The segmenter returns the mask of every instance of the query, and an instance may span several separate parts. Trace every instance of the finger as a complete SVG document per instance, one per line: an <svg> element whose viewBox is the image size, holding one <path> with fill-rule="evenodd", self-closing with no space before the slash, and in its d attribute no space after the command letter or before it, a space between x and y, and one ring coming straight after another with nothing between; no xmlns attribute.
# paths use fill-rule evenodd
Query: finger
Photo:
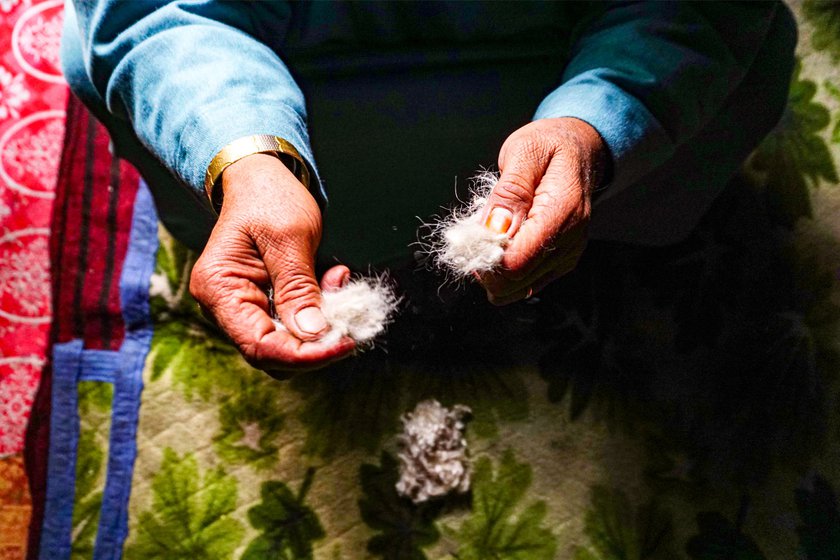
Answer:
<svg viewBox="0 0 840 560"><path fill-rule="evenodd" d="M343 265L336 265L325 272L321 280L320 285L322 291L334 291L346 285L350 279L350 269Z"/></svg>
<svg viewBox="0 0 840 560"><path fill-rule="evenodd" d="M502 306L514 303L518 301L525 300L537 294L551 283L570 273L577 265L578 259L574 258L569 258L559 262L552 262L553 267L548 269L538 277L534 279L532 283L524 286L520 286L516 289L510 292L502 294L493 294L488 291L488 301L492 304L498 306Z"/></svg>
<svg viewBox="0 0 840 560"><path fill-rule="evenodd" d="M250 350L243 353L249 363L257 368L273 372L281 371L296 372L307 371L324 367L349 355L355 350L355 343L349 338L343 338L336 343L328 344L318 341L302 341L291 334L282 330L275 329L259 338Z"/></svg>
<svg viewBox="0 0 840 560"><path fill-rule="evenodd" d="M588 220L589 208L589 201L582 195L581 180L575 169L576 164L561 157L555 157L548 167L541 181L527 217L507 247L503 256L501 269L506 278L521 279L527 277L540 263L538 256L545 252L547 247L551 247L564 253L569 252L569 248L578 245L585 236L585 224Z"/></svg>
<svg viewBox="0 0 840 560"><path fill-rule="evenodd" d="M576 264L586 245L585 228L581 227L564 233L561 242L558 245L555 241L545 242L540 251L529 260L525 265L514 271L504 268L478 276L478 279L488 292L497 296L501 296L526 289L548 271L558 267L561 261L570 260L573 266Z"/></svg>
<svg viewBox="0 0 840 560"><path fill-rule="evenodd" d="M278 366L274 363L268 364L262 367L254 366L263 371L273 378L281 381L290 379L302 373L318 370L340 361L356 353L356 347L352 339L346 338L349 343L350 350L337 355L332 358L324 360L319 360L310 365L304 363L293 366L285 365Z"/></svg>
<svg viewBox="0 0 840 560"><path fill-rule="evenodd" d="M207 300L199 287L195 288L196 296L202 298L207 309L215 321L228 335L251 366L263 369L296 371L320 367L350 354L355 346L352 340L346 338L330 345L317 342L302 341L289 332L277 329L275 324L268 315L268 301L266 296L256 284L240 277L217 275L211 296ZM204 285L199 271L199 278L194 277L192 284L199 286Z"/></svg>
<svg viewBox="0 0 840 560"><path fill-rule="evenodd" d="M530 296L529 289L523 289L525 290L520 290L512 294L505 296L495 296L491 294L488 294L488 302L495 306L505 306L526 299Z"/></svg>
<svg viewBox="0 0 840 560"><path fill-rule="evenodd" d="M498 274L494 275L485 275L482 279L482 285L488 293L488 297L491 295L497 298L510 295L522 291L526 291L532 284L536 280L557 266L557 258L548 259L543 254L539 259L539 264L536 268L523 278L514 280Z"/></svg>
<svg viewBox="0 0 840 560"><path fill-rule="evenodd" d="M586 246L586 237L576 231L571 233L564 246L546 250L534 260L540 263L523 278L511 279L500 274L486 275L482 279L482 284L487 291L488 298L492 297L498 300L519 293L526 293L529 288L533 290L544 287L540 282L542 278L551 273L558 272L562 275L575 269Z"/></svg>
<svg viewBox="0 0 840 560"><path fill-rule="evenodd" d="M327 332L329 327L321 309L321 289L315 277L314 252L307 243L303 243L296 236L285 240L265 239L258 243L264 264L274 287L274 303L277 314L284 326L297 338L304 341L315 341Z"/></svg>
<svg viewBox="0 0 840 560"><path fill-rule="evenodd" d="M528 215L534 199L534 195L549 161L548 155L537 143L521 139L507 140L500 153L499 164L501 174L488 199L481 219L486 227L498 233L504 233L511 237L515 236L520 226Z"/></svg>
<svg viewBox="0 0 840 560"><path fill-rule="evenodd" d="M565 255L561 258L555 258L547 259L525 279L516 282L503 279L491 287L486 287L488 299L493 302L524 299L530 290L532 295L546 286L545 279L550 276L552 280L569 273L576 267L580 255L576 252Z"/></svg>

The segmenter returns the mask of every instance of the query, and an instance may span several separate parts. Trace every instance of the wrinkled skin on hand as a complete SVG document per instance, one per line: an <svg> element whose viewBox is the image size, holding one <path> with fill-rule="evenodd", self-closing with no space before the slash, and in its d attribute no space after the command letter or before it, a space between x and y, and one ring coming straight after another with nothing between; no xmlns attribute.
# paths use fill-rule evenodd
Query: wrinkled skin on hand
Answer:
<svg viewBox="0 0 840 560"><path fill-rule="evenodd" d="M227 333L249 363L279 378L290 372L319 368L351 354L356 343L347 337L329 345L318 341L328 328L320 310L322 289L336 289L349 279L349 269L340 265L329 269L318 284L314 272L314 256L321 237L321 215L316 201L279 159L256 153L230 166L222 175L224 202L218 222L192 272L190 290L208 317ZM484 218L488 226L511 236L499 271L480 277L491 303L502 305L526 298L574 268L586 244L586 228L590 214L592 190L602 181L610 157L601 138L590 125L573 117L537 120L512 133L502 147L498 161L502 174L485 207ZM289 331L277 330L269 315L266 287L274 286L274 302L278 315Z"/></svg>
<svg viewBox="0 0 840 560"><path fill-rule="evenodd" d="M597 131L585 122L574 118L553 118L531 122L510 135L501 148L499 158L500 178L486 204L483 219L487 226L510 237L500 269L479 278L492 304L503 305L527 298L543 289L548 284L574 269L586 245L586 231L590 216L592 192L603 180L610 158L607 148Z"/></svg>
<svg viewBox="0 0 840 560"><path fill-rule="evenodd" d="M206 315L228 334L248 362L276 377L285 377L288 372L318 368L349 355L355 347L354 341L346 337L329 346L317 340L329 329L320 310L322 289L336 289L349 279L349 269L337 265L325 273L320 284L315 279L314 258L321 236L322 226L320 209L311 195L278 158L258 153L242 159L226 169L222 176L223 204L218 221L192 273L189 289ZM269 315L268 299L264 290L271 284L274 288L274 302L278 315L289 332L277 330Z"/></svg>

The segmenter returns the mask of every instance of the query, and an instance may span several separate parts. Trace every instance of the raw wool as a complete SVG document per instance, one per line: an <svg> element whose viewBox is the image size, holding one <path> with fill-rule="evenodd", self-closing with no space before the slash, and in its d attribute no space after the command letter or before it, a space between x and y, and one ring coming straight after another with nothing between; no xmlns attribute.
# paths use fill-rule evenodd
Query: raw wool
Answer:
<svg viewBox="0 0 840 560"><path fill-rule="evenodd" d="M400 301L386 275L379 276L354 278L347 284L339 289L322 292L323 303L321 308L330 329L320 340L331 345L347 335L361 345L371 345L377 336L383 333L392 320ZM274 318L275 326L281 330L287 330L278 318Z"/></svg>
<svg viewBox="0 0 840 560"><path fill-rule="evenodd" d="M322 310L332 330L323 338L337 340L343 336L348 336L361 345L371 344L377 336L381 334L392 320L400 301L385 275L373 277L357 277L338 290L322 292L323 302Z"/></svg>
<svg viewBox="0 0 840 560"><path fill-rule="evenodd" d="M474 178L469 200L466 206L455 209L432 226L432 231L426 242L421 244L423 248L432 258L436 266L453 275L456 280L462 280L469 277L473 272L484 273L494 270L500 263L509 239L507 235L497 233L484 226L481 220L483 209L492 190L498 181L499 174L489 171L482 171Z"/></svg>
<svg viewBox="0 0 840 560"><path fill-rule="evenodd" d="M456 405L451 409L446 408L434 399L419 402L413 412L402 415L403 433L398 436L400 469L400 477L396 485L398 494L419 503L454 492L463 493L470 489L470 471L466 441L464 437L465 421L472 411L466 405Z"/></svg>

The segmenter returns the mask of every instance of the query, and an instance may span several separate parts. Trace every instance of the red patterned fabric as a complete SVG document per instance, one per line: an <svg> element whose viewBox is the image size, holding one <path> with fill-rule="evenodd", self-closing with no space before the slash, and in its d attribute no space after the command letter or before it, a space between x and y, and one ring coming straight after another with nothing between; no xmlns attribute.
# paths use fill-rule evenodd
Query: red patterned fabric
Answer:
<svg viewBox="0 0 840 560"><path fill-rule="evenodd" d="M123 161L113 158L109 150L109 137L104 127L94 119L76 98L68 99L66 130L55 194L49 255L53 268L52 280L54 309L52 342L64 342L82 338L86 349L118 350L125 332L120 303L119 282L129 239L133 205L140 179L135 169ZM27 434L26 460L32 497L32 521L29 542L29 559L37 557L46 488L46 460L49 444L51 389L51 368L44 369Z"/></svg>
<svg viewBox="0 0 840 560"><path fill-rule="evenodd" d="M55 304L54 330L56 343L82 338L86 349L118 350L122 342L124 330L120 304L119 281L129 236L133 202L137 191L139 177L135 169L124 161L112 158L109 148L109 137L105 128L95 120L75 97L70 98L67 111L67 130L59 173L50 246L50 257L53 264L53 296Z"/></svg>
<svg viewBox="0 0 840 560"><path fill-rule="evenodd" d="M59 44L63 12L62 1L0 0L0 457L21 452L23 445L23 434L45 356L50 319L49 234L56 176L64 131L64 109L68 90L59 70Z"/></svg>
<svg viewBox="0 0 840 560"><path fill-rule="evenodd" d="M21 454L27 422L45 358L51 319L49 261L49 236L55 185L64 131L64 111L68 90L59 70L59 46L63 12L63 1L0 0L0 487L8 490L0 493L0 558L23 559L27 546L26 538L31 506Z"/></svg>
<svg viewBox="0 0 840 560"><path fill-rule="evenodd" d="M107 133L69 93L59 70L59 49L63 1L0 0L0 237L0 456L19 463L28 419L26 459L32 501L24 487L19 502L0 501L0 557L23 558L27 548L24 537L31 507L32 523L28 549L29 557L36 555L44 496L50 408L50 368L46 367L49 342L83 339L86 348L118 350L124 334L120 305L119 279L128 239L131 210L139 179L134 168L111 157ZM56 313L51 316L51 299Z"/></svg>

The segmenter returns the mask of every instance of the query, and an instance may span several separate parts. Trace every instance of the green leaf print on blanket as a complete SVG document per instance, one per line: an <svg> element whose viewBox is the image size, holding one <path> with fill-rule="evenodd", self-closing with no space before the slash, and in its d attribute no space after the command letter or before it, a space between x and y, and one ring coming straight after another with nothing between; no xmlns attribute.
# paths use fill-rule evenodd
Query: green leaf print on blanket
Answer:
<svg viewBox="0 0 840 560"><path fill-rule="evenodd" d="M830 55L835 63L840 61L840 0L805 0L802 4L802 14L806 20L813 25L813 31L811 35L811 45L818 51L826 50Z"/></svg>
<svg viewBox="0 0 840 560"><path fill-rule="evenodd" d="M78 384L78 401L80 424L80 431L77 450L75 499L72 520L72 531L71 560L92 558L100 513L105 479L107 445L109 432L113 384L96 381L83 381Z"/></svg>
<svg viewBox="0 0 840 560"><path fill-rule="evenodd" d="M166 371L171 372L173 382L183 393L186 399L191 400L197 397L207 401L226 394L236 394L250 381L254 380L258 374L244 363L233 345L225 340L199 317L179 316L156 325L156 330L152 342L151 352L152 382L160 379Z"/></svg>
<svg viewBox="0 0 840 560"><path fill-rule="evenodd" d="M495 475L489 458L483 457L477 461L473 478L472 501L472 514L457 530L450 527L445 528L447 535L459 543L455 557L461 560L503 559L508 560L552 560L555 556L557 541L555 535L543 525L547 509L544 501L535 501L523 509L516 507L524 497L532 481L532 473L529 464L517 462L511 450L506 450Z"/></svg>
<svg viewBox="0 0 840 560"><path fill-rule="evenodd" d="M220 432L213 439L217 451L220 457L229 462L236 463L246 463L256 469L268 469L278 462L278 447L275 442L283 425L284 416L278 412L278 405L275 392L266 387L264 383L252 383L242 389L241 393L232 397L221 405L219 414L221 427Z"/></svg>
<svg viewBox="0 0 840 560"><path fill-rule="evenodd" d="M823 85L829 94L840 103L840 88L832 82L828 80L826 80ZM836 121L831 136L831 142L838 144L840 144L840 110L835 113ZM839 10L840 8L840 4L838 4Z"/></svg>
<svg viewBox="0 0 840 560"><path fill-rule="evenodd" d="M378 447L384 436L396 429L401 406L400 401L401 380L398 370L379 352L368 352L354 358L340 362L313 374L296 376L291 382L291 386L305 401L299 417L307 429L304 453L312 455L331 457L349 450L362 449L372 454Z"/></svg>
<svg viewBox="0 0 840 560"><path fill-rule="evenodd" d="M241 560L303 560L312 558L312 542L324 537L325 533L316 514L303 503L313 480L314 470L309 468L297 494L293 494L286 484L279 481L265 481L261 487L262 502L248 510L248 517L253 527L263 532L250 543Z"/></svg>
<svg viewBox="0 0 840 560"><path fill-rule="evenodd" d="M836 560L840 551L840 512L835 491L826 479L817 473L805 478L803 485L794 492L799 518L796 528L799 544L796 557L802 560ZM698 533L687 542L686 549L691 558L695 560L766 560L767 557L753 538L742 530L751 511L749 496L743 495L737 523L733 523L717 512L704 512L697 515Z"/></svg>
<svg viewBox="0 0 840 560"><path fill-rule="evenodd" d="M176 241L164 230L159 230L160 248L158 252L156 272L152 275L150 284L151 310L155 326L151 350L151 381L156 381L170 371L175 385L181 389L188 400L198 397L208 400L222 394L235 394L239 392L243 383L242 376L252 372L240 357L235 348L220 331L203 317L197 304L190 294L188 288L191 269L196 259L196 255Z"/></svg>
<svg viewBox="0 0 840 560"><path fill-rule="evenodd" d="M751 158L748 169L762 178L765 184L769 201L778 220L791 225L799 217L811 215L811 207L808 188L819 186L820 182L837 183L838 177L832 154L821 133L831 122L830 113L826 107L814 100L817 89L815 82L801 77L802 62L797 61L792 80L787 107L778 125L757 149Z"/></svg>
<svg viewBox="0 0 840 560"><path fill-rule="evenodd" d="M679 557L672 548L673 533L670 514L652 502L636 508L632 507L626 495L618 490L611 490L601 486L594 486L591 492L591 505L585 516L585 526L584 531L591 543L591 547L577 547L575 560L620 560L675 559Z"/></svg>
<svg viewBox="0 0 840 560"><path fill-rule="evenodd" d="M110 420L110 412L113 396L113 385L110 383L95 381L81 381L78 385L78 404L82 423L86 424L95 423L97 427Z"/></svg>
<svg viewBox="0 0 840 560"><path fill-rule="evenodd" d="M171 448L164 449L162 465L152 481L153 503L151 509L140 514L136 540L126 549L126 557L132 559L165 558L169 560L185 560L230 558L243 537L243 524L228 516L235 508L237 496L237 484L234 478L217 469L201 473L195 458L191 453L180 458Z"/></svg>
<svg viewBox="0 0 840 560"><path fill-rule="evenodd" d="M369 464L362 465L360 471L360 481L364 496L359 501L359 507L363 521L378 533L368 541L368 551L374 555L389 560L425 560L427 556L422 549L438 541L440 534L434 523L435 518L439 515L442 509L442 502L438 501L415 505L409 500L398 495L395 488L398 478L398 462L390 455L383 452L380 461L380 466Z"/></svg>
<svg viewBox="0 0 840 560"><path fill-rule="evenodd" d="M178 242L164 228L159 228L159 249L157 253L156 269L150 280L151 314L158 321L164 321L178 315L185 314L196 314L198 310L195 302L189 294L189 281L192 268L197 259L197 255Z"/></svg>
<svg viewBox="0 0 840 560"><path fill-rule="evenodd" d="M150 381L156 381L170 372L172 380L188 400L198 397L206 401L226 395L240 394L243 388L262 375L249 368L235 348L221 331L204 318L197 303L191 296L188 289L191 270L197 256L172 238L166 231L161 229L159 233L160 243L157 260L157 266L150 283L151 309L155 327L150 356L151 372Z"/></svg>
<svg viewBox="0 0 840 560"><path fill-rule="evenodd" d="M71 559L92 558L103 493L96 483L99 478L103 463L104 452L96 443L95 430L85 430L80 433L78 444L78 451L76 469L76 491L77 499L74 505L72 521L73 530L72 537Z"/></svg>

